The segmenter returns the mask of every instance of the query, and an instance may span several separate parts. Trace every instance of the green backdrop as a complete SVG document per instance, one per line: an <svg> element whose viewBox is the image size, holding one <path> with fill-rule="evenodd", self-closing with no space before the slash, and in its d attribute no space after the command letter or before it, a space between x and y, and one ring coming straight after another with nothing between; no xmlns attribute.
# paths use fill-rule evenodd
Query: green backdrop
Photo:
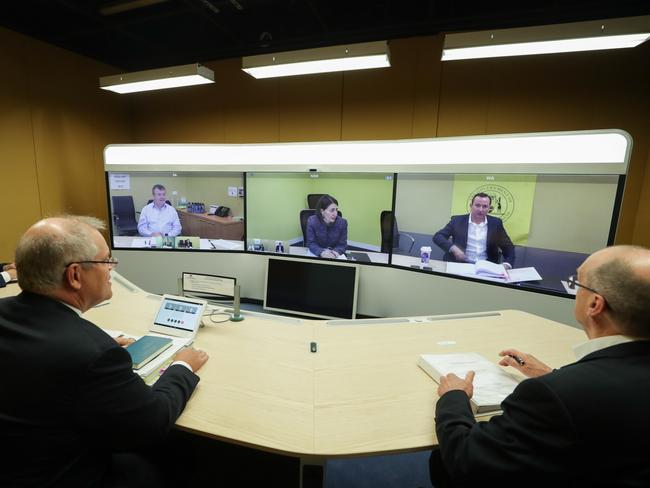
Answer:
<svg viewBox="0 0 650 488"><path fill-rule="evenodd" d="M248 173L246 186L247 224L247 238L289 241L302 240L299 216L301 210L307 208L307 194L315 194L328 193L338 200L340 210L348 223L348 241L377 248L381 246L380 223L380 214L382 210L390 210L392 206L393 176L384 174L318 174L318 178L306 173Z"/></svg>

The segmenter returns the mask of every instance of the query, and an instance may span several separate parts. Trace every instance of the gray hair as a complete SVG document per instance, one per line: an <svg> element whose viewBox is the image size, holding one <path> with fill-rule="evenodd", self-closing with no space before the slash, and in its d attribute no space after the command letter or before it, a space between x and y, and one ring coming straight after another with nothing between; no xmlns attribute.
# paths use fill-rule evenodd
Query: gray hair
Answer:
<svg viewBox="0 0 650 488"><path fill-rule="evenodd" d="M64 232L46 232L40 233L28 232L22 236L17 245L16 252L16 267L18 271L18 281L22 290L42 294L49 292L62 286L64 281L64 271L67 264L77 261L93 260L99 251L92 238L91 230L95 229L99 231L106 229L105 223L93 217L68 215L57 217L65 220Z"/></svg>
<svg viewBox="0 0 650 488"><path fill-rule="evenodd" d="M605 299L608 305L609 315L619 328L622 334L630 337L650 339L650 328L647 324L650 313L650 282L635 271L629 259L617 257L588 272L586 277L589 281L589 285L599 292ZM626 246L629 255L639 251L647 251L641 246Z"/></svg>

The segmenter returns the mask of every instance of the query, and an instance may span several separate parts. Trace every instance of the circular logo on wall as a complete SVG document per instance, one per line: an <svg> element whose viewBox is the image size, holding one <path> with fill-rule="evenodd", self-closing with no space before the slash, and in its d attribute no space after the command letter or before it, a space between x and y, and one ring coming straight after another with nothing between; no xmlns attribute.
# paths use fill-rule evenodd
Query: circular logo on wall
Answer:
<svg viewBox="0 0 650 488"><path fill-rule="evenodd" d="M491 215L500 218L504 223L513 215L515 207L514 197L508 189L498 184L491 183L478 186L468 195L467 206L470 207L473 196L479 193L485 193L491 197L491 205L489 213Z"/></svg>

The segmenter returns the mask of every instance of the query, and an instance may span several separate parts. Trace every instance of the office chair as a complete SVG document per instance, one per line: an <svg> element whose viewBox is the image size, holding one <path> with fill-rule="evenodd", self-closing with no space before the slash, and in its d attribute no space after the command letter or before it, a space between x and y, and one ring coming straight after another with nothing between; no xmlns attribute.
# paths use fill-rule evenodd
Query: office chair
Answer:
<svg viewBox="0 0 650 488"><path fill-rule="evenodd" d="M113 221L115 226L116 234L122 236L133 236L138 235L137 224L135 217L135 212L133 200L133 196L112 196Z"/></svg>
<svg viewBox="0 0 650 488"><path fill-rule="evenodd" d="M319 200L324 194L308 194L307 197L307 203L308 209L315 209L317 204Z"/></svg>
<svg viewBox="0 0 650 488"><path fill-rule="evenodd" d="M300 223L303 236L303 247L307 247L306 235L307 223L309 217L315 214L316 210L314 209L304 209L300 211ZM340 210L336 210L339 217L342 217L342 213Z"/></svg>
<svg viewBox="0 0 650 488"><path fill-rule="evenodd" d="M400 233L398 227L396 218L393 216L393 212L385 210L380 213L381 248L381 253L387 253L391 251L396 252L402 250L400 244L404 239L406 242L405 249L408 255L410 254L416 240L410 235L406 233ZM406 245L409 248L406 250Z"/></svg>

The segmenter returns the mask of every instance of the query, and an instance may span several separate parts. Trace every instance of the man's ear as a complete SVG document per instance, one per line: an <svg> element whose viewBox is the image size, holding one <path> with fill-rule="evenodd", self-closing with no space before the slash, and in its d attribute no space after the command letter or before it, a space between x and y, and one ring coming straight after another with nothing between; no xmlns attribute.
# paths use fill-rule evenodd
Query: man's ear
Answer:
<svg viewBox="0 0 650 488"><path fill-rule="evenodd" d="M598 294L593 294L588 304L588 308L587 312L589 316L594 317L599 315L606 311L607 305L604 297Z"/></svg>
<svg viewBox="0 0 650 488"><path fill-rule="evenodd" d="M75 263L67 267L64 275L64 279L66 286L76 291L81 288L81 280L80 265Z"/></svg>

